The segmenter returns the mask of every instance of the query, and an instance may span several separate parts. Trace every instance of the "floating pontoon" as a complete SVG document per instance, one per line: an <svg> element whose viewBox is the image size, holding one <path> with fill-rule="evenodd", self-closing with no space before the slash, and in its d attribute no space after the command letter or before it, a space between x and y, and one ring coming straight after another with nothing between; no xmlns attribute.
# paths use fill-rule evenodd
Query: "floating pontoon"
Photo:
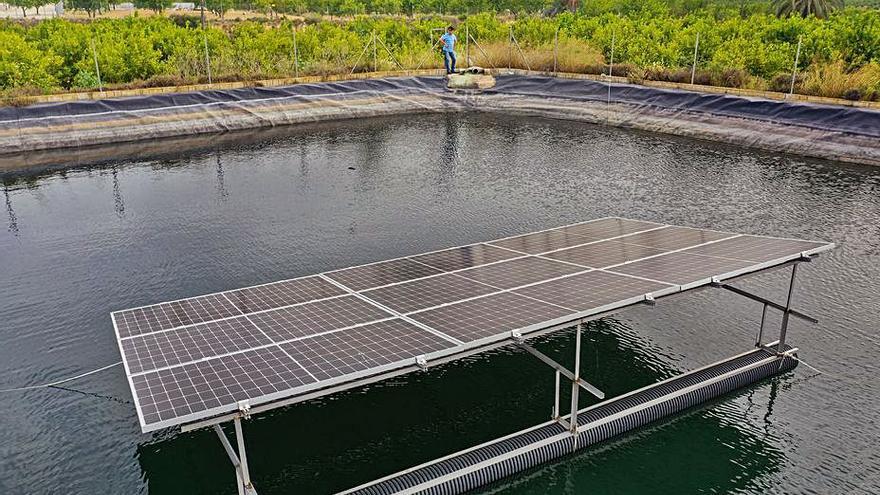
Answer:
<svg viewBox="0 0 880 495"><path fill-rule="evenodd" d="M785 343L789 319L817 320L791 308L797 266L834 247L830 243L728 233L618 218L605 218L549 230L353 267L321 274L115 312L113 322L142 431L180 426L184 431L213 426L235 469L239 494L255 494L244 447L242 421L255 414L419 370L505 345L518 346L553 368L556 378L556 395L552 419L544 424L419 466L345 492L361 494L421 493L458 494L573 452L796 366L795 349ZM578 411L580 389L604 400L604 393L580 374L581 334L583 322L708 285L761 303L764 311L753 350ZM729 284L733 279L785 266L792 267L787 301L779 304ZM571 371L531 346L528 339L575 325L575 367ZM764 323L769 309L783 312L778 340L765 344ZM562 382L571 383L571 404L565 413L559 399ZM237 446L233 446L218 425L233 421Z"/></svg>

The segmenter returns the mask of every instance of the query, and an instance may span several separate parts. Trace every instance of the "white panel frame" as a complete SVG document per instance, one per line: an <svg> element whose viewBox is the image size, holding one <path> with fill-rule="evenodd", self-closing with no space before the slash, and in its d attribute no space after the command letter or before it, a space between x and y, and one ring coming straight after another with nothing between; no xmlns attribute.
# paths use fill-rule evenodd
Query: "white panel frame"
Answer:
<svg viewBox="0 0 880 495"><path fill-rule="evenodd" d="M532 337L564 328L576 323L598 318L634 305L706 286L712 283L727 280L762 271L798 260L812 257L835 248L834 243L824 243L813 249L698 280L684 285L680 285L660 280L653 280L670 286L649 294L640 295L546 321L518 328L421 356L430 366L446 362L512 343L512 336ZM415 359L408 359L352 373L249 399L253 413L260 412L321 396L417 370L422 369ZM229 404L153 423L146 424L133 383L132 374L124 357L121 339L115 316L119 311L111 313L116 336L141 428L144 433L180 425L187 431L223 422L237 415L238 404ZM502 249L507 249L488 243L510 238L612 219L632 220L613 216L523 234L519 234L492 241L474 243L458 247L465 247L483 244ZM647 222L655 226L624 235L580 244L585 245L617 239L644 232L666 228L672 225ZM327 281L326 275L338 270L246 287L255 287L316 276ZM369 263L364 266L448 250L453 248L443 248L438 250ZM730 233L731 237L708 242L669 252L676 252L737 237L743 234ZM416 323L417 327L439 336L446 335L433 328L428 331L423 324ZM517 287L479 296L474 299L521 288ZM412 320L408 316L392 313L413 325ZM453 270L415 280L461 271ZM360 291L349 290L349 295L359 296ZM801 240L766 236L756 236L774 239ZM500 263L520 258L510 258L488 264ZM608 272L621 276L641 278L615 272ZM386 311L385 307L363 298L367 301ZM530 255L523 253L522 258L530 256L539 257L544 254ZM225 294L242 288L238 288L214 294ZM447 336L453 345L457 340ZM635 261L663 255L653 255ZM586 268L580 274L594 270ZM318 300L342 297L338 295ZM340 288L346 287L333 281ZM182 302L191 298L177 299ZM560 249L567 249L575 246L568 246ZM290 305L306 304L312 301ZM819 243L823 241L807 241Z"/></svg>

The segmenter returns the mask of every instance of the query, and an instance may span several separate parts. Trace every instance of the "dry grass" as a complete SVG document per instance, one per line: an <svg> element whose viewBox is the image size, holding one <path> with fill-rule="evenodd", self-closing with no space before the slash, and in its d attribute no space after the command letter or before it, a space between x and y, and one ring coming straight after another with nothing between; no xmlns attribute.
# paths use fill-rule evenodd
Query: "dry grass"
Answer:
<svg viewBox="0 0 880 495"><path fill-rule="evenodd" d="M554 46L550 44L532 47L512 48L505 42L494 42L478 45L472 44L470 51L472 64L489 68L503 68L507 67L540 71L554 71ZM605 65L605 61L601 52L584 42L572 39L563 39L559 41L558 56L555 69L561 72L584 73L601 73Z"/></svg>
<svg viewBox="0 0 880 495"><path fill-rule="evenodd" d="M818 66L814 65L804 77L799 89L802 93L826 97L841 98L852 100L863 100L875 101L880 100L880 64L874 63L867 64L855 71L849 72L845 70L843 61Z"/></svg>

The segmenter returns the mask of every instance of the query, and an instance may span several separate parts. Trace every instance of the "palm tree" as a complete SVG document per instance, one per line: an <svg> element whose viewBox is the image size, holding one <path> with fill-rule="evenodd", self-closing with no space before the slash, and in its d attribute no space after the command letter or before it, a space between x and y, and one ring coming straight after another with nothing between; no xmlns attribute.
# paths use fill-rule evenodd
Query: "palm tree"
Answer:
<svg viewBox="0 0 880 495"><path fill-rule="evenodd" d="M844 0L776 0L776 12L778 17L785 17L795 13L800 15L806 17L812 14L819 18L827 18L832 11L837 8L843 7Z"/></svg>

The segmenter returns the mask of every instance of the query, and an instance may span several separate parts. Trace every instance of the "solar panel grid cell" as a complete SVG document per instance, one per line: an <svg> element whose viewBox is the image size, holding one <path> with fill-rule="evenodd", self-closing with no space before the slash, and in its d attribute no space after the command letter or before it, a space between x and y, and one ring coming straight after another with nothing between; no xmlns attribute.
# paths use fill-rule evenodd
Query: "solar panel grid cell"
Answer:
<svg viewBox="0 0 880 495"><path fill-rule="evenodd" d="M226 295L242 312L247 313L275 308L345 294L346 292L337 286L317 276L272 283L228 292Z"/></svg>
<svg viewBox="0 0 880 495"><path fill-rule="evenodd" d="M664 225L655 223L618 218L610 218L554 229L564 232L591 238L593 240L602 240L634 233L637 232L664 227Z"/></svg>
<svg viewBox="0 0 880 495"><path fill-rule="evenodd" d="M136 396L146 424L184 416L224 405L234 404L240 400L257 397L303 385L316 380L277 346L273 346L152 372L132 377Z"/></svg>
<svg viewBox="0 0 880 495"><path fill-rule="evenodd" d="M602 268L659 254L664 254L664 250L616 241L604 241L598 243L579 246L543 255L544 257L576 264L587 267Z"/></svg>
<svg viewBox="0 0 880 495"><path fill-rule="evenodd" d="M513 290L514 293L557 304L578 311L585 311L601 307L608 304L640 296L671 287L670 285L642 280L610 273L598 271L593 271L535 285L521 289Z"/></svg>
<svg viewBox="0 0 880 495"><path fill-rule="evenodd" d="M529 234L491 242L488 244L517 251L522 253L537 254L591 242L595 240L594 238L586 237L562 231L554 230L532 234Z"/></svg>
<svg viewBox="0 0 880 495"><path fill-rule="evenodd" d="M682 227L672 226L667 228L634 234L618 240L628 244L635 244L651 248L663 250L676 250L690 247L705 243L735 236L736 234L718 232L709 230L697 229Z"/></svg>
<svg viewBox="0 0 880 495"><path fill-rule="evenodd" d="M222 294L211 294L188 299L117 312L113 314L120 337L125 337L169 329L181 326L215 320L241 314L239 310Z"/></svg>
<svg viewBox="0 0 880 495"><path fill-rule="evenodd" d="M387 318L392 315L367 302L355 296L345 296L337 298L307 303L249 315L250 320L271 339L276 343L288 340Z"/></svg>
<svg viewBox="0 0 880 495"><path fill-rule="evenodd" d="M472 280L503 289L507 289L587 270L585 268L550 260L533 257L527 257L469 269L458 272L455 274Z"/></svg>
<svg viewBox="0 0 880 495"><path fill-rule="evenodd" d="M366 291L362 293L366 297L402 314L459 300L496 292L496 288L453 274L446 274L407 282Z"/></svg>
<svg viewBox="0 0 880 495"><path fill-rule="evenodd" d="M609 271L641 277L679 285L684 285L750 266L754 262L690 254L683 252L674 252L608 269Z"/></svg>
<svg viewBox="0 0 880 495"><path fill-rule="evenodd" d="M753 236L740 236L704 246L692 248L682 252L693 254L697 254L760 262L764 262L779 258L783 256L796 254L820 247L823 243Z"/></svg>
<svg viewBox="0 0 880 495"><path fill-rule="evenodd" d="M508 292L504 292L484 297L420 312L409 315L412 319L464 342L468 342L522 328L532 324L552 320L573 313L571 310Z"/></svg>
<svg viewBox="0 0 880 495"><path fill-rule="evenodd" d="M531 254L539 254L587 243L628 235L637 232L665 227L663 224L659 224L619 218L607 218L548 230L489 242L489 244Z"/></svg>
<svg viewBox="0 0 880 495"><path fill-rule="evenodd" d="M123 353L131 373L139 373L145 371L179 364L231 352L248 349L271 343L269 339L244 317L236 317L192 326L138 336L122 341Z"/></svg>
<svg viewBox="0 0 880 495"><path fill-rule="evenodd" d="M520 254L507 250L483 244L471 245L410 257L413 260L444 271L451 271L495 262L520 256Z"/></svg>
<svg viewBox="0 0 880 495"><path fill-rule="evenodd" d="M320 380L329 379L375 367L379 367L402 361L410 360L414 364L414 357L454 346L445 340L400 319L394 319L367 325L331 334L314 337L283 344L281 347L314 376Z"/></svg>
<svg viewBox="0 0 880 495"><path fill-rule="evenodd" d="M353 290L358 291L394 283L442 273L444 273L440 270L406 258L350 268L328 273L325 276Z"/></svg>

